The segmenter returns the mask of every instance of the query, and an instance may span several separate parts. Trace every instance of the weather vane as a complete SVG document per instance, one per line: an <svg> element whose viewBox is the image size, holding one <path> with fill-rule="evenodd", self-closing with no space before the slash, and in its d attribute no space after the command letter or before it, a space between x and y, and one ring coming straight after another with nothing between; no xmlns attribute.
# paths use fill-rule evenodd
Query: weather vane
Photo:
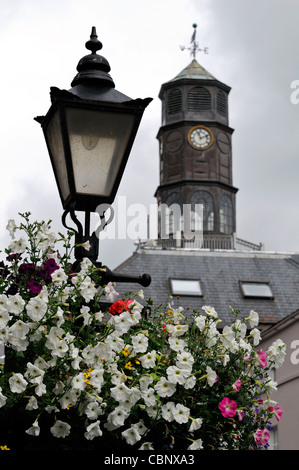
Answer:
<svg viewBox="0 0 299 470"><path fill-rule="evenodd" d="M186 49L190 50L194 60L196 58L196 54L198 51L202 51L206 54L208 53L208 49L206 46L204 49L200 49L199 46L198 42L196 42L196 32L197 24L193 24L194 31L191 38L191 47L181 46L180 47L182 51Z"/></svg>

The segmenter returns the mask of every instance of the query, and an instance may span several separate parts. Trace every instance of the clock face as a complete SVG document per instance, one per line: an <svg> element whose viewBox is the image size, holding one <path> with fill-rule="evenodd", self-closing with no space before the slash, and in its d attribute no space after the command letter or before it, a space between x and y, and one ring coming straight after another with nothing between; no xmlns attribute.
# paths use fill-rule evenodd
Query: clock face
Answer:
<svg viewBox="0 0 299 470"><path fill-rule="evenodd" d="M188 140L191 146L196 149L200 150L204 150L208 148L212 145L213 141L213 136L211 132L207 127L203 126L197 126L193 128L189 132L188 136Z"/></svg>

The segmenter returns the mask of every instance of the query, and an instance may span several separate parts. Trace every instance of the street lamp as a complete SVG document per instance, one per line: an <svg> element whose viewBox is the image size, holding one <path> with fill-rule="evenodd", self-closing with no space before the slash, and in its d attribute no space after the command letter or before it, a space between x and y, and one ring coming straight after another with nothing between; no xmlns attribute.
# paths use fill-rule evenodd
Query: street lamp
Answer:
<svg viewBox="0 0 299 470"><path fill-rule="evenodd" d="M115 85L109 73L110 67L108 61L96 52L102 48L102 44L98 39L95 27L92 27L90 38L85 45L90 52L79 61L76 75L71 84L71 89L67 91L52 86L50 92L51 106L46 115L35 117L36 121L40 123L43 131L64 212L62 219L63 224L67 229L66 218L69 214L78 229L74 230L76 246L89 241L91 248L88 252L82 247L76 247L75 256L78 262L85 256L97 263L99 239L94 233L90 235L90 215L100 204L111 205L115 198L144 110L153 99L132 99L115 89ZM85 215L84 231L74 211L83 211ZM145 275L134 279L138 283L149 285L149 276ZM121 281L121 275L116 276ZM110 278L114 275L110 272Z"/></svg>

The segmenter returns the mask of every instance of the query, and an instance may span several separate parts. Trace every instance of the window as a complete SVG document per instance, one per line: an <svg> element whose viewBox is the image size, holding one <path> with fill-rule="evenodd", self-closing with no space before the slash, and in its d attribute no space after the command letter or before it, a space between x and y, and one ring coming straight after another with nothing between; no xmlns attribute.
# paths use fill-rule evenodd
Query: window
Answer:
<svg viewBox="0 0 299 470"><path fill-rule="evenodd" d="M178 89L174 89L169 92L168 99L168 114L170 115L175 114L181 111L182 109L182 94L180 90Z"/></svg>
<svg viewBox="0 0 299 470"><path fill-rule="evenodd" d="M220 232L227 234L227 235L231 235L233 231L233 207L231 198L228 195L224 194L221 196L220 205Z"/></svg>
<svg viewBox="0 0 299 470"><path fill-rule="evenodd" d="M211 96L210 92L206 89L202 87L195 87L188 92L188 111L193 111L197 112L206 111L210 111L211 109Z"/></svg>
<svg viewBox="0 0 299 470"><path fill-rule="evenodd" d="M202 291L201 287L200 282L199 280L185 279L172 279L174 278L170 279L170 283L171 291L173 295L199 296L202 297Z"/></svg>
<svg viewBox="0 0 299 470"><path fill-rule="evenodd" d="M204 231L214 231L214 204L212 195L208 191L196 190L192 195L190 200L191 204L191 210L195 212L195 204L203 204L203 227L202 227Z"/></svg>
<svg viewBox="0 0 299 470"><path fill-rule="evenodd" d="M227 116L227 101L225 93L221 90L217 92L216 99L216 107L217 113L225 117Z"/></svg>
<svg viewBox="0 0 299 470"><path fill-rule="evenodd" d="M271 430L270 431L270 437L268 450L278 450L278 437L277 426L276 426Z"/></svg>
<svg viewBox="0 0 299 470"><path fill-rule="evenodd" d="M263 282L245 281L241 281L240 284L241 289L243 296L249 298L247 297L254 298L252 297L258 298L273 299L273 294L270 286L268 282Z"/></svg>

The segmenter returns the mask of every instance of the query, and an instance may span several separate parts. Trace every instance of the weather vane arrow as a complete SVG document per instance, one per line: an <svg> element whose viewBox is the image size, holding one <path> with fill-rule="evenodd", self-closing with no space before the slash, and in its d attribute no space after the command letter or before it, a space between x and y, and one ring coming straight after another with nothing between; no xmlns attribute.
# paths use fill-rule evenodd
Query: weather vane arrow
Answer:
<svg viewBox="0 0 299 470"><path fill-rule="evenodd" d="M200 49L199 46L198 42L196 42L196 32L197 24L194 23L193 26L194 30L191 39L191 43L190 47L182 46L180 46L181 50L183 51L186 49L191 51L191 55L193 56L193 59L196 59L196 53L200 51L204 52L206 54L208 53L208 49L206 46L204 49Z"/></svg>

